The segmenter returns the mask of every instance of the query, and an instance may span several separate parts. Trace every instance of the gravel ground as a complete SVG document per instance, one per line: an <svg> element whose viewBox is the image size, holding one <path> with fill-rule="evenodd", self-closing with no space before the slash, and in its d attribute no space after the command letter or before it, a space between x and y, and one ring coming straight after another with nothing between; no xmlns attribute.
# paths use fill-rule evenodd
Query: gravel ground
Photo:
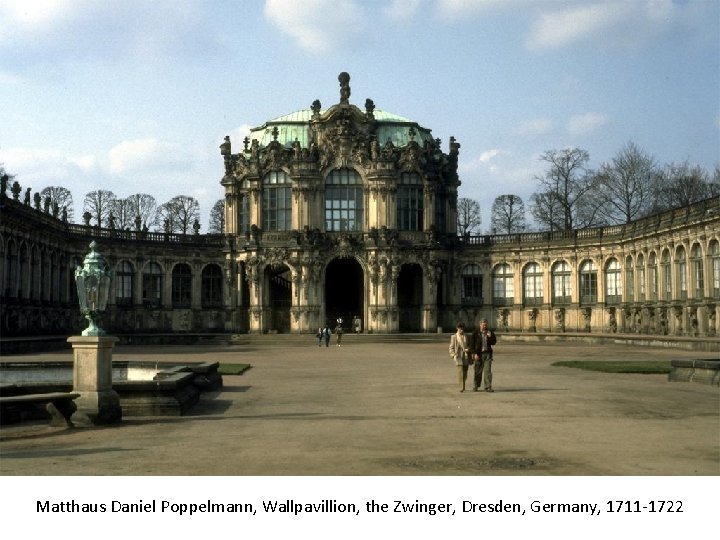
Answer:
<svg viewBox="0 0 720 540"><path fill-rule="evenodd" d="M181 417L127 417L120 426L89 429L54 428L38 423L4 426L0 432L0 475L12 475L424 475L720 475L720 390L716 387L692 383L669 383L665 375L607 374L550 366L559 359L637 360L713 357L707 353L616 345L498 343L494 367L495 393L459 392L455 385L455 369L444 342L356 343L349 334L342 347L317 348L309 337L307 346L296 340L284 344L281 336L272 344L190 347L119 347L114 359L166 362L209 361L250 363L253 367L242 375L224 376L223 391L205 394L189 415ZM12 356L12 361L71 360L70 352Z"/></svg>

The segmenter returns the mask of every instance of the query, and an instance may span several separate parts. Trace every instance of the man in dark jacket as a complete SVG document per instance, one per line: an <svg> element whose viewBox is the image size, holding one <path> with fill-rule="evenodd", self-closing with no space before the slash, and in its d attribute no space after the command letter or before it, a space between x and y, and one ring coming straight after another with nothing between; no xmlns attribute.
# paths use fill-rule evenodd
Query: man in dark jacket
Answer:
<svg viewBox="0 0 720 540"><path fill-rule="evenodd" d="M488 328L488 321L484 319L480 322L479 329L474 331L471 337L470 343L470 347L474 364L474 370L473 391L480 391L483 381L485 391L490 392L495 392L492 388L492 371L493 351L492 346L496 344L497 339L495 333Z"/></svg>

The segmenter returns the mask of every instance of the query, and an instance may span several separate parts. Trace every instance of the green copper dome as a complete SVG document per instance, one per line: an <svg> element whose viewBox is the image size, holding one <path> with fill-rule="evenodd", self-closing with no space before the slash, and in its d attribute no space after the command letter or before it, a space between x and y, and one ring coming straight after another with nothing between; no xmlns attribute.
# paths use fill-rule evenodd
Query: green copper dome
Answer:
<svg viewBox="0 0 720 540"><path fill-rule="evenodd" d="M274 140L273 130L277 127L277 141L289 149L296 139L302 148L309 148L311 140L311 131L310 126L313 113L312 109L303 109L268 121L261 126L251 129L248 137L250 141L257 139L261 148L270 144ZM374 134L380 145L385 145L389 139L397 147L404 147L412 140L411 129L414 129L414 140L422 146L425 142L433 140L431 130L427 129L408 119L389 112L376 109L373 114L375 122ZM321 116L325 114L328 109L320 111Z"/></svg>

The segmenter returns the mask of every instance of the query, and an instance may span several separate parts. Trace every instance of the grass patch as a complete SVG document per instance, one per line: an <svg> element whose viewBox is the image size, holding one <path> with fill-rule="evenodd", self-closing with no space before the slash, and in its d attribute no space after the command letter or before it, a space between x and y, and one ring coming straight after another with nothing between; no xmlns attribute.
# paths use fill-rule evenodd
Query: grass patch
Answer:
<svg viewBox="0 0 720 540"><path fill-rule="evenodd" d="M233 363L220 363L218 370L218 373L222 375L239 375L243 373L251 367L251 364Z"/></svg>
<svg viewBox="0 0 720 540"><path fill-rule="evenodd" d="M594 361L572 360L570 361L559 361L552 364L554 366L568 367L608 373L627 373L650 374L668 374L671 370L671 365L670 361Z"/></svg>

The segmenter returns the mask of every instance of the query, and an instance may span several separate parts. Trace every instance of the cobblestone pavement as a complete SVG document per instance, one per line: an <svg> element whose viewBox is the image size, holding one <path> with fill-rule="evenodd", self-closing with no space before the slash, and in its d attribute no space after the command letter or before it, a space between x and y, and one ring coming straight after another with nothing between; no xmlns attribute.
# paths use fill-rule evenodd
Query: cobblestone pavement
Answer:
<svg viewBox="0 0 720 540"><path fill-rule="evenodd" d="M458 392L446 341L394 343L358 342L349 334L341 347L318 348L310 336L307 341L277 339L243 345L191 347L118 347L115 359L165 362L210 361L251 363L253 368L241 376L225 376L223 390L205 395L189 415L181 417L127 417L120 426L90 429L61 429L38 423L4 426L0 432L0 475L716 475L720 474L720 392L717 387L692 383L670 383L664 375L606 374L550 365L558 359L634 360L688 358L713 358L713 354L638 346L498 342L494 367L495 393ZM13 361L72 359L69 352L11 357Z"/></svg>

